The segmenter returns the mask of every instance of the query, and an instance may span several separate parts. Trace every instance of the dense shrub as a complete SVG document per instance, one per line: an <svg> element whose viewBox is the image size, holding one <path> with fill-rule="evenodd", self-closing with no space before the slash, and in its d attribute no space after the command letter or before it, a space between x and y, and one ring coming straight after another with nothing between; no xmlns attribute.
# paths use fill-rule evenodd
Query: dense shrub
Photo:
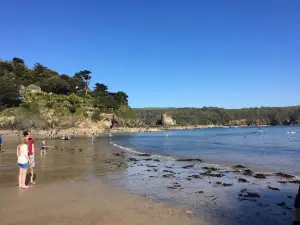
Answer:
<svg viewBox="0 0 300 225"><path fill-rule="evenodd" d="M92 115L91 118L93 121L100 121L101 119L101 114L100 110L95 110Z"/></svg>
<svg viewBox="0 0 300 225"><path fill-rule="evenodd" d="M69 105L69 110L71 113L75 113L76 111L76 107L71 105L70 107Z"/></svg>
<svg viewBox="0 0 300 225"><path fill-rule="evenodd" d="M52 101L48 102L46 104L47 109L48 108L53 108L54 104L54 102Z"/></svg>

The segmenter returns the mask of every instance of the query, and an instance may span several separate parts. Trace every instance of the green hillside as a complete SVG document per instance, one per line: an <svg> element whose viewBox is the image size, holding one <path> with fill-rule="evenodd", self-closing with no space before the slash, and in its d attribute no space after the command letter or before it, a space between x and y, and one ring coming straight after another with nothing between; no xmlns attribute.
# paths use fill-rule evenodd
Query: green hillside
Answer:
<svg viewBox="0 0 300 225"><path fill-rule="evenodd" d="M253 108L231 109L227 109L214 107L192 108L136 108L134 109L144 122L148 124L156 124L157 120L159 120L162 113L166 113L174 119L176 120L177 124L182 125L229 125L296 125L300 125L300 106L293 106L289 107L267 107Z"/></svg>

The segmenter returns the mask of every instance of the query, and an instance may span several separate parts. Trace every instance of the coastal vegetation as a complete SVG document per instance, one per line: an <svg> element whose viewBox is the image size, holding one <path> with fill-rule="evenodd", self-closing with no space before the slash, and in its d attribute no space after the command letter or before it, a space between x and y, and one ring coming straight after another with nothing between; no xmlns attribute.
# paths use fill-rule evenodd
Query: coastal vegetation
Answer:
<svg viewBox="0 0 300 225"><path fill-rule="evenodd" d="M300 125L300 106L282 107L263 107L236 109L228 109L213 107L191 108L155 108L131 109L128 104L128 98L127 94L121 91L115 92L110 92L105 84L99 83L95 83L94 88L90 90L90 83L92 76L92 72L88 70L79 71L72 75L61 74L39 63L34 64L33 68L29 68L21 58L14 57L12 60L0 61L0 116L11 117L29 118L40 121L35 123L41 123L47 116L54 115L61 119L65 117L79 118L91 118L92 121L96 122L103 119L103 113L110 114L131 121L127 125L133 127L137 120L140 127L142 125L140 118L145 124L155 126L161 124L162 113L168 115L165 118L178 125L215 125L238 126L261 125Z"/></svg>
<svg viewBox="0 0 300 225"><path fill-rule="evenodd" d="M5 116L24 117L34 119L45 120L46 114L63 118L64 116L73 117L89 117L93 119L101 119L100 114L104 113L116 115L126 119L138 119L137 114L128 105L128 98L127 94L121 91L115 92L110 92L105 84L99 83L95 83L93 90L89 87L92 76L92 72L88 70L82 70L72 75L60 74L53 70L48 68L40 63L36 63L32 69L25 65L24 60L16 57L11 60L5 61L0 61L0 116Z"/></svg>
<svg viewBox="0 0 300 225"><path fill-rule="evenodd" d="M237 109L228 109L213 107L191 108L136 108L135 110L145 123L155 125L160 119L162 113L166 113L170 116L176 121L177 125L215 125L238 126L261 125L300 125L300 106L292 106L290 107L261 107Z"/></svg>

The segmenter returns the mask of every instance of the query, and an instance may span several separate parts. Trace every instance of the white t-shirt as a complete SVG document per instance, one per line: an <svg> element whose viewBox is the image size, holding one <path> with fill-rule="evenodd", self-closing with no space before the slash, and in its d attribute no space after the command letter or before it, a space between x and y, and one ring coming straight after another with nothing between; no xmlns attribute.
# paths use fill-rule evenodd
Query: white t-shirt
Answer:
<svg viewBox="0 0 300 225"><path fill-rule="evenodd" d="M28 161L26 157L27 155L28 157L28 145L26 144L21 144L19 147L19 153L18 160L18 164L24 164L28 163Z"/></svg>

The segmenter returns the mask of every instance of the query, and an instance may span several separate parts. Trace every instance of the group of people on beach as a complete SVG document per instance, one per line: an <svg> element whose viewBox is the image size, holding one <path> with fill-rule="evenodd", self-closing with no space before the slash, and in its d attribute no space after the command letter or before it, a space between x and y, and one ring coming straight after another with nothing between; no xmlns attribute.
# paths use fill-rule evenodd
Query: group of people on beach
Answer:
<svg viewBox="0 0 300 225"><path fill-rule="evenodd" d="M31 186L26 185L26 179L27 171L29 168L30 174L29 172L30 179L29 183L33 185L34 183L35 185L34 177L35 157L35 143L33 138L32 137L31 131L25 131L23 132L23 136L21 139L18 144L17 151L17 161L19 169L19 188L26 189L27 189Z"/></svg>

